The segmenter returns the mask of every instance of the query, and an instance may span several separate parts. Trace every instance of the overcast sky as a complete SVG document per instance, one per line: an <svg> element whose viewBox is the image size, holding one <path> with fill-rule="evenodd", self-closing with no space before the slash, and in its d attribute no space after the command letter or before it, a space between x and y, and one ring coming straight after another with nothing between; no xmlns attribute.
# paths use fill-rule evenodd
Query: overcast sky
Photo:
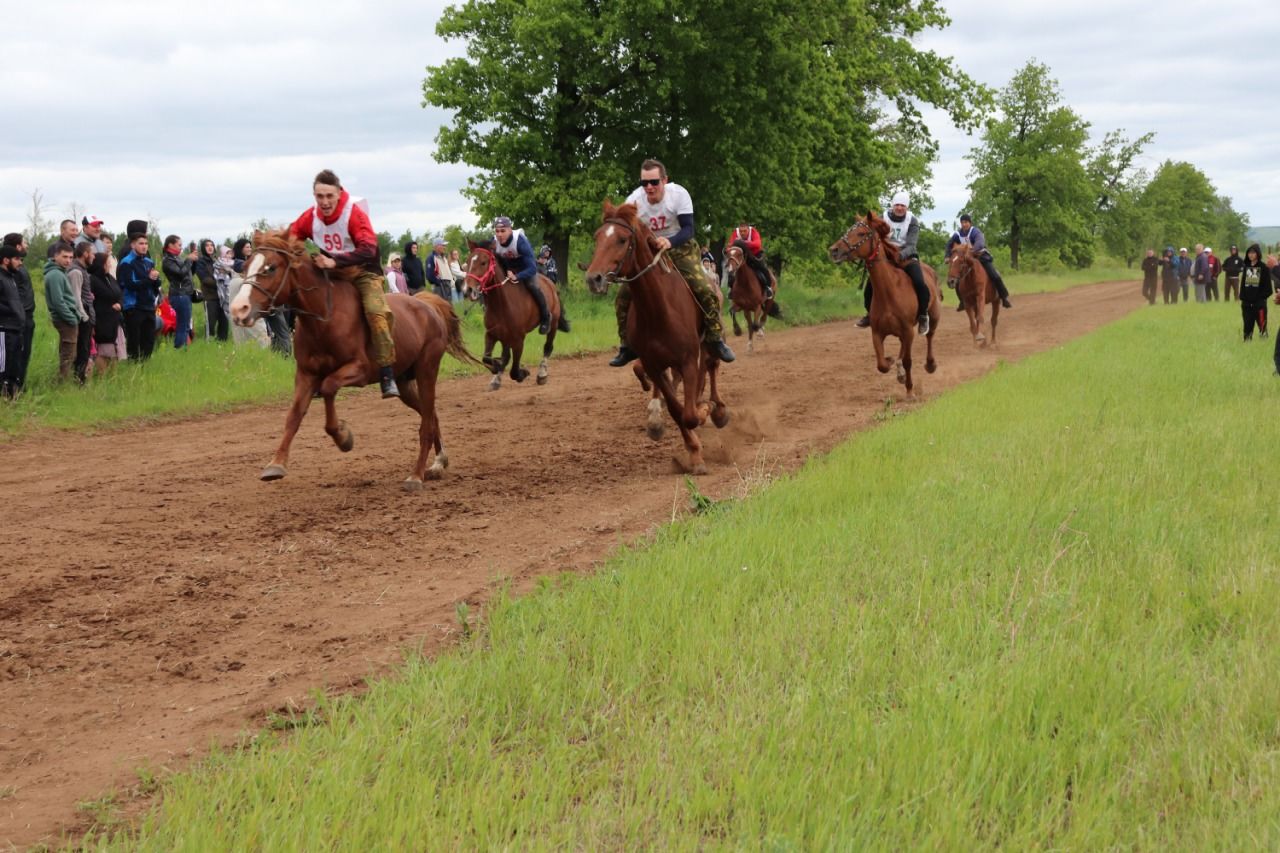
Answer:
<svg viewBox="0 0 1280 853"><path fill-rule="evenodd" d="M463 50L434 36L441 0L371 0L366 3L334 2L127 0L107 4L62 0L57 20L75 24L55 41L46 38L51 21L37 4L20 4L0 54L0 89L7 97L9 121L0 135L0 231L24 228L32 189L41 189L51 220L65 218L73 203L117 232L129 218L148 218L186 238L234 236L261 216L274 223L291 220L309 204L310 179L321 168L333 168L353 191L370 198L375 227L396 233L435 231L450 223L473 225L475 218L460 191L470 173L466 167L436 164L431 155L444 114L420 106L424 67ZM1280 118L1274 93L1280 79L1280 19L1259 0L1225 0L1216 6L1175 0L1159 6L1123 0L1082 0L1052 5L1022 0L989 0L977 5L945 0L955 19L951 28L922 37L922 45L952 57L977 80L999 88L1031 56L1050 66L1066 101L1091 124L1097 138L1111 128L1158 134L1142 163L1152 170L1166 158L1189 160L1258 225L1280 225ZM931 112L930 125L941 146L933 184L934 210L921 212L927 220L955 218L967 199L967 152L977 143Z"/></svg>

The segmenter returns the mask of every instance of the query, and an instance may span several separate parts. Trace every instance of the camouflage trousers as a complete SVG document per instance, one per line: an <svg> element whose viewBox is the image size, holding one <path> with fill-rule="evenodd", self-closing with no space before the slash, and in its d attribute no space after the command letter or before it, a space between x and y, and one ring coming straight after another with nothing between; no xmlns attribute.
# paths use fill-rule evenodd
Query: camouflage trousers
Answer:
<svg viewBox="0 0 1280 853"><path fill-rule="evenodd" d="M715 345L724 338L720 314L720 301L704 274L701 264L701 253L696 240L691 240L681 246L668 250L665 257L671 260L689 286L703 314L704 325L703 344ZM626 331L627 319L632 297L630 284L621 284L618 289L615 301L615 309L618 326L619 338L622 344L627 345Z"/></svg>
<svg viewBox="0 0 1280 853"><path fill-rule="evenodd" d="M395 351L392 333L394 319L386 300L383 287L384 279L375 273L363 271L354 279L369 328L376 361L380 367L393 366L395 359Z"/></svg>

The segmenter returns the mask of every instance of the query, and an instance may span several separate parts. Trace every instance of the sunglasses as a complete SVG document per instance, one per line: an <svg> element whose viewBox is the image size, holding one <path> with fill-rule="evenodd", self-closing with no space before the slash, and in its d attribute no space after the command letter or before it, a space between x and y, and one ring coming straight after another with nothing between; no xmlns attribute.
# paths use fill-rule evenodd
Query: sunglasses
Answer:
<svg viewBox="0 0 1280 853"><path fill-rule="evenodd" d="M661 184L661 178L655 178L653 179L641 179L639 183L643 186L657 186Z"/></svg>

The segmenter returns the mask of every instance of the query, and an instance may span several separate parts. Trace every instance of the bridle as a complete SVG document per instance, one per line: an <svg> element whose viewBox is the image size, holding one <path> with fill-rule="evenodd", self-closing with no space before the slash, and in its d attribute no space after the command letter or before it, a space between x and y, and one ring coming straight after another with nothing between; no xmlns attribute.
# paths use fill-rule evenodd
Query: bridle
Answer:
<svg viewBox="0 0 1280 853"><path fill-rule="evenodd" d="M869 267L880 259L880 248L876 233L865 220L857 220L836 243L843 243L850 258L858 257ZM868 258L861 258L856 255L856 250L869 240L875 245L872 252ZM856 242L851 243L850 240L860 228L866 233Z"/></svg>
<svg viewBox="0 0 1280 853"><path fill-rule="evenodd" d="M950 278L949 284L958 290L959 284L967 278L973 275L973 271L974 257L970 254L961 259L963 262L962 271L958 274Z"/></svg>
<svg viewBox="0 0 1280 853"><path fill-rule="evenodd" d="M476 284L472 291L484 295L504 285L504 280L496 280L496 270L497 264L495 255L492 251L481 246L477 246L472 249L473 258L476 253L484 253L488 258L485 272L480 277L470 271L471 263L468 263L468 270L465 277L468 280L475 280Z"/></svg>
<svg viewBox="0 0 1280 853"><path fill-rule="evenodd" d="M667 250L663 249L659 250L649 264L634 275L624 278L621 273L633 259L637 244L639 239L633 227L625 221L617 218L606 219L596 232L597 237L605 225L613 225L621 227L628 232L629 239L626 253L613 270L606 274L607 283L627 284L635 281L647 274L660 262Z"/></svg>
<svg viewBox="0 0 1280 853"><path fill-rule="evenodd" d="M277 301L279 295L284 289L289 276L300 259L298 253L271 246L254 247L249 257L270 252L276 253L286 259L285 268L279 279L274 291L269 291L257 282L258 273L244 277L243 282L267 298L267 309L264 313L268 315L275 313L280 306ZM328 322L333 314L333 287L327 270L322 270L325 279L326 301L325 315L317 314L299 306L291 306L295 313L315 318L322 322ZM310 292L322 286L314 286L307 288L297 287L298 292ZM275 269L274 265L267 263L259 272L266 272Z"/></svg>

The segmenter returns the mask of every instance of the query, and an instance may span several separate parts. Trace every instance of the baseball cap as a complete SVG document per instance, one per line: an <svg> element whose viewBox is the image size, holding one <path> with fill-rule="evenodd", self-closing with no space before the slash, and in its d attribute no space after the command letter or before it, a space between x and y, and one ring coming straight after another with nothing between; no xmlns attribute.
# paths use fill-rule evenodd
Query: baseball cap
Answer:
<svg viewBox="0 0 1280 853"><path fill-rule="evenodd" d="M441 237L437 237L433 242L433 246L447 246L447 241ZM497 225L495 222L495 228Z"/></svg>
<svg viewBox="0 0 1280 853"><path fill-rule="evenodd" d="M95 216L85 216L82 220L82 226L99 226L103 224L103 220Z"/></svg>
<svg viewBox="0 0 1280 853"><path fill-rule="evenodd" d="M493 222L493 228L504 227L510 228L513 227L513 223L510 217L504 215L496 217Z"/></svg>

